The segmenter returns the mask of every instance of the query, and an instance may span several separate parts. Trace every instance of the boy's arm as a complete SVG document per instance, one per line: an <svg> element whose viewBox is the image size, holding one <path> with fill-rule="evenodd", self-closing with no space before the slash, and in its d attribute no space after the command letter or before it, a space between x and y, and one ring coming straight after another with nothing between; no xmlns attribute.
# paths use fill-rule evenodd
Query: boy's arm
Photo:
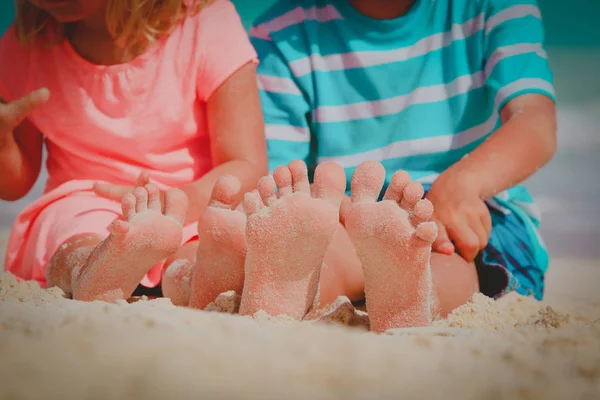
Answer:
<svg viewBox="0 0 600 400"><path fill-rule="evenodd" d="M484 201L495 194L521 182L547 163L556 150L556 123L554 103L553 79L543 45L544 31L540 13L535 0L488 0L485 11L486 19L484 32L483 69L486 79L485 86L491 98L494 113L499 116L500 127L467 156L442 173L432 186L427 196L434 204L436 221L439 227L438 238L432 247L434 251L449 254L456 248L467 261L472 261L478 252L486 246L492 228L490 215Z"/></svg>
<svg viewBox="0 0 600 400"><path fill-rule="evenodd" d="M557 145L555 106L554 102L546 96L535 94L526 94L510 100L503 108L501 112L502 126L488 139L466 157L447 170L444 174L446 179L461 182L475 189L480 199L487 200L496 194L520 183L532 175L549 161L555 153Z"/></svg>

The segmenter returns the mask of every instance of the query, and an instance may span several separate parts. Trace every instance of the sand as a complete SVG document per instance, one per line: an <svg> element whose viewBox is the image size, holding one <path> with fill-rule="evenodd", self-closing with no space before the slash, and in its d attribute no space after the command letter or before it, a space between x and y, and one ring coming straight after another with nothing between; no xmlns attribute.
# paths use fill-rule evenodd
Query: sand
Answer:
<svg viewBox="0 0 600 400"><path fill-rule="evenodd" d="M64 299L59 289L42 290L32 282L19 283L10 275L5 273L0 276L0 399L167 399L192 398L215 399L381 399L404 398L519 399L600 399L600 305L580 302L569 307L556 308L513 294L495 302L478 294L448 319L424 329L401 329L378 335L367 332L364 327L365 315L350 308L341 298L334 313L319 321L299 323L258 314L254 319L218 312L207 312L175 307L167 299L114 304L99 302L85 303ZM213 308L232 312L237 300L230 294L225 294Z"/></svg>

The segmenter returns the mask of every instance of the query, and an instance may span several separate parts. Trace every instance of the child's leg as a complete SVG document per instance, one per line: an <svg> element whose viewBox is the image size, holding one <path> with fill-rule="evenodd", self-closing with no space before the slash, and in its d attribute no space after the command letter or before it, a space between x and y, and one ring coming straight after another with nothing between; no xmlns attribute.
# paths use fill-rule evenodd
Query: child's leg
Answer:
<svg viewBox="0 0 600 400"><path fill-rule="evenodd" d="M181 240L182 221L187 207L187 200L180 190L168 190L165 195L164 215L162 211L158 189L153 185L149 185L144 188L136 188L134 194L124 196L122 203L124 220L116 220L108 237L100 242L98 234L87 239L79 235L68 239L54 255L48 267L48 277L57 282L66 283L71 279L71 287L75 300L93 300L100 299L110 301L129 297L139 282L152 266L177 250Z"/></svg>
<svg viewBox="0 0 600 400"><path fill-rule="evenodd" d="M241 295L244 279L244 265L246 253L246 243L245 234L246 216L240 208L233 208L241 190L240 181L229 175L218 180L213 189L208 207L198 223L198 240L186 244L173 256L166 261L162 287L165 297L169 297L174 305L189 305L190 307L202 309L215 300L219 294L232 290Z"/></svg>
<svg viewBox="0 0 600 400"><path fill-rule="evenodd" d="M339 219L339 207L345 187L345 177L342 168L333 163L320 165L315 172L314 194L312 198L305 164L299 161L291 163L289 167L279 167L274 174L275 181L269 177L263 178L259 184L260 198L255 194L247 194L243 204L248 217L246 236L248 247L245 269L246 273L240 309L241 315L251 315L260 310L274 316L284 314L296 319L302 319L314 302L325 253L337 227ZM279 190L279 199L275 193L275 182Z"/></svg>
<svg viewBox="0 0 600 400"><path fill-rule="evenodd" d="M194 240L184 244L176 253L165 260L161 282L162 293L165 298L169 298L174 305L179 306L188 306L192 290L191 285L198 247L198 240Z"/></svg>
<svg viewBox="0 0 600 400"><path fill-rule="evenodd" d="M355 246L352 243L344 226L340 223L333 237L325 255L321 271L319 286L319 302L318 307L324 307L330 304L340 296L346 296L352 301L359 301L364 299L364 274L362 269L362 265L357 255Z"/></svg>

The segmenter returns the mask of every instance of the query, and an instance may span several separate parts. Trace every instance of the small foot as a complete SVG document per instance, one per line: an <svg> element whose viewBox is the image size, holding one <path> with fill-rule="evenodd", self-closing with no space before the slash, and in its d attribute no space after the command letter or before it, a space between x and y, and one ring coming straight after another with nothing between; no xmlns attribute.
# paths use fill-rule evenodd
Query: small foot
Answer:
<svg viewBox="0 0 600 400"><path fill-rule="evenodd" d="M165 209L163 214L158 187L152 184L142 187L138 187L131 193L124 196L122 200L123 220L118 220L113 223L110 235L92 252L81 272L73 275L73 299L87 301L97 300L112 301L129 298L142 278L154 265L175 252L181 244L183 222L187 209L187 197L183 192L177 189L168 190L165 194Z"/></svg>
<svg viewBox="0 0 600 400"><path fill-rule="evenodd" d="M259 196L254 193L247 194L244 201L244 208L248 215L246 234L248 249L245 267L246 276L240 309L242 315L252 315L261 310L272 316L286 315L296 320L302 319L314 302L317 290L321 265L327 248L338 225L340 204L345 188L345 175L342 167L332 163L320 165L315 172L315 180L312 197L305 163L296 160L287 167L279 167L274 174L274 178L266 177L259 182ZM275 183L278 189L278 197L275 191Z"/></svg>
<svg viewBox="0 0 600 400"><path fill-rule="evenodd" d="M422 200L423 188L419 183L412 181L406 172L399 171L394 174L382 202L376 202L384 182L385 171L382 165L376 162L366 162L357 167L352 180L352 201L345 216L346 228L356 248L364 269L366 302L372 331L381 332L391 328L425 326L432 322L432 293L433 289L430 266L431 246L437 234L436 225L430 221L433 211L432 204L427 200Z"/></svg>

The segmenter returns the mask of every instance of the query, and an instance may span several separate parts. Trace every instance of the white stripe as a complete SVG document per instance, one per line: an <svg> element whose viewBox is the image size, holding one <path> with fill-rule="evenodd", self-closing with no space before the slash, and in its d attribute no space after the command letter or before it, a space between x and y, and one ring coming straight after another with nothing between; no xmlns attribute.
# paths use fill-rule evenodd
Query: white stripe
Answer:
<svg viewBox="0 0 600 400"><path fill-rule="evenodd" d="M424 38L410 46L388 51L360 51L324 56L316 54L290 62L289 64L295 76L299 77L318 70L325 71L333 71L374 66L403 61L421 56L448 46L454 41L463 39L473 35L484 28L484 14L481 14L461 24L454 24L449 32L438 33Z"/></svg>
<svg viewBox="0 0 600 400"><path fill-rule="evenodd" d="M488 135L494 128L498 122L499 117L497 109L508 97L522 90L536 88L553 94L554 90L551 84L541 79L520 79L502 88L497 94L494 103L495 110L488 120L481 124L459 133L397 142L391 144L384 147L361 153L346 156L328 157L319 157L318 163L333 161L345 168L351 168L357 166L363 162L371 160L382 161L397 158L444 152L464 147Z"/></svg>
<svg viewBox="0 0 600 400"><path fill-rule="evenodd" d="M522 54L531 53L536 53L540 57L547 59L547 53L542 48L541 43L521 43L514 45L499 47L492 53L485 66L485 76L489 77L496 65L503 59Z"/></svg>
<svg viewBox="0 0 600 400"><path fill-rule="evenodd" d="M302 93L296 85L293 80L287 78L271 76L262 74L258 74L258 83L259 89L268 92L287 94L301 95Z"/></svg>
<svg viewBox="0 0 600 400"><path fill-rule="evenodd" d="M483 72L478 72L471 75L462 76L447 84L434 85L421 87L418 88L408 94L383 100L371 101L338 106L321 106L317 108L313 114L316 122L321 123L347 121L389 115L398 113L413 105L443 101L458 95L464 94L474 89L482 87L486 81Z"/></svg>
<svg viewBox="0 0 600 400"><path fill-rule="evenodd" d="M293 126L287 125L281 125L265 124L265 132L267 140L280 140L294 142L310 142L310 130L307 128Z"/></svg>
<svg viewBox="0 0 600 400"><path fill-rule="evenodd" d="M499 25L510 20L515 19L521 18L527 16L532 16L541 19L541 14L537 6L531 5L517 5L506 9L489 18L485 24L485 35L489 34L490 31L494 29Z"/></svg>
<svg viewBox="0 0 600 400"><path fill-rule="evenodd" d="M507 208L501 205L496 199L499 195L495 195L493 198L486 200L487 205L501 212L506 215L510 214L511 213L510 209Z"/></svg>
<svg viewBox="0 0 600 400"><path fill-rule="evenodd" d="M541 221L542 217L541 211L537 205L533 203L527 203L520 201L516 200L512 202L519 207L529 216L539 221Z"/></svg>
<svg viewBox="0 0 600 400"><path fill-rule="evenodd" d="M548 82L542 79L536 78L525 78L516 81L506 86L499 90L494 103L496 109L509 97L520 91L527 89L537 89L545 91L554 96L554 89L552 85Z"/></svg>
<svg viewBox="0 0 600 400"><path fill-rule="evenodd" d="M338 19L342 19L341 15L335 7L331 5L327 5L327 6L319 8L315 6L308 9L298 7L282 15L264 23L251 28L250 36L256 38L271 41L271 34L277 32L294 25L299 24L305 21L310 21L325 22Z"/></svg>
<svg viewBox="0 0 600 400"><path fill-rule="evenodd" d="M423 177L416 179L416 181L422 184L433 184L433 183L439 176L439 174L434 174L430 175L424 176Z"/></svg>

